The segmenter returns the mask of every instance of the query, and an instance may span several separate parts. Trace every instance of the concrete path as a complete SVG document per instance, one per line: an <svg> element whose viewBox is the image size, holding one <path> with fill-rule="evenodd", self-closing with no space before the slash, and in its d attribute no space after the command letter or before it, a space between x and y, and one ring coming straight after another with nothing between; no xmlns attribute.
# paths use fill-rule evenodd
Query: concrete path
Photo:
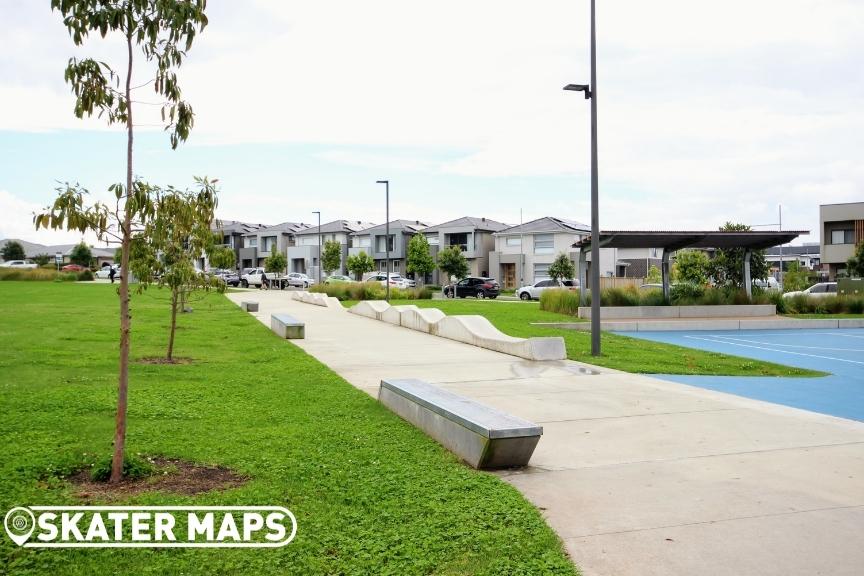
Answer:
<svg viewBox="0 0 864 576"><path fill-rule="evenodd" d="M812 574L861 575L864 557L864 424L674 383L570 362L532 362L346 313L290 300L287 292L228 293L232 301L255 299L261 304L257 317L267 325L272 312L287 312L306 322L306 339L295 343L358 387L375 396L381 378L418 377L542 425L545 432L527 470L499 473L539 508L564 541L567 551L585 575L723 576Z"/></svg>

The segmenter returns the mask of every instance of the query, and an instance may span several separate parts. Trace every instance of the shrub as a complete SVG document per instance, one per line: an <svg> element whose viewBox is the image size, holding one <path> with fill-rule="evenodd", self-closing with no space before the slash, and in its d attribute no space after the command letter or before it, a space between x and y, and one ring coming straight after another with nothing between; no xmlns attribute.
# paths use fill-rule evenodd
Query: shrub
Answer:
<svg viewBox="0 0 864 576"><path fill-rule="evenodd" d="M640 306L640 295L637 288L631 286L626 288L611 288L601 291L601 306Z"/></svg>
<svg viewBox="0 0 864 576"><path fill-rule="evenodd" d="M678 305L701 304L706 291L701 285L689 283L680 283L671 287L670 293L670 297L673 304ZM713 303L719 303L718 295L712 295L713 298L718 299L718 301Z"/></svg>
<svg viewBox="0 0 864 576"><path fill-rule="evenodd" d="M864 313L864 298L849 298L848 301L848 312L852 314L860 314Z"/></svg>
<svg viewBox="0 0 864 576"><path fill-rule="evenodd" d="M650 290L644 290L640 295L641 305L646 306L663 306L668 304L664 298L662 290L658 289L654 289Z"/></svg>
<svg viewBox="0 0 864 576"><path fill-rule="evenodd" d="M150 462L140 457L127 453L124 455L123 468L123 476L127 479L137 479L145 477L153 473L155 468ZM104 482L110 479L112 459L110 455L94 463L91 473L91 479L94 481Z"/></svg>
<svg viewBox="0 0 864 576"><path fill-rule="evenodd" d="M823 299L823 303L825 308L829 314L836 314L843 313L846 309L846 302L844 298L834 296L830 296Z"/></svg>
<svg viewBox="0 0 864 576"><path fill-rule="evenodd" d="M335 297L341 301L352 300L383 300L386 296L385 288L376 282L363 282L349 283L344 283L316 285L310 288L310 292L324 293L330 296ZM390 293L391 300L428 299L432 298L432 290L428 287L408 289L391 288Z"/></svg>
<svg viewBox="0 0 864 576"><path fill-rule="evenodd" d="M542 292L540 298L540 309L546 311L554 312L576 316L578 314L579 300L579 292L575 291L560 289L547 289Z"/></svg>
<svg viewBox="0 0 864 576"><path fill-rule="evenodd" d="M94 281L95 277L92 271L88 269L86 269L78 273L77 278L78 281Z"/></svg>
<svg viewBox="0 0 864 576"><path fill-rule="evenodd" d="M769 295L769 303L774 304L776 308L776 312L779 314L788 314L790 308L788 299L784 298L780 292L774 292Z"/></svg>
<svg viewBox="0 0 864 576"><path fill-rule="evenodd" d="M24 269L8 268L6 269L0 269L0 281L75 281L77 277L76 273L58 272L54 269Z"/></svg>

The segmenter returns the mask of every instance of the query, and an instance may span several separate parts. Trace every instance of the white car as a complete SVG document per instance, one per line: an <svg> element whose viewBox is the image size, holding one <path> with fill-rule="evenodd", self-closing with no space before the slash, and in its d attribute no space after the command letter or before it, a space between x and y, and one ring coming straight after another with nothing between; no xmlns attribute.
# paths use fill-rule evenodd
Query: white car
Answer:
<svg viewBox="0 0 864 576"><path fill-rule="evenodd" d="M312 285L316 283L314 279L310 278L308 275L301 273L289 273L287 276L287 281L289 286L293 286L303 288L307 288Z"/></svg>
<svg viewBox="0 0 864 576"><path fill-rule="evenodd" d="M536 282L532 285L521 287L516 291L516 296L525 301L535 299L539 300L543 291L550 288L560 288L572 290L577 290L579 287L579 282L576 280L562 280L556 281L549 279Z"/></svg>
<svg viewBox="0 0 864 576"><path fill-rule="evenodd" d="M391 287L400 288L408 288L413 281L409 281L397 273L389 273L389 283ZM380 272L369 277L366 281L369 282L376 281L382 286L386 286L387 282L387 274Z"/></svg>
<svg viewBox="0 0 864 576"><path fill-rule="evenodd" d="M36 263L30 260L11 260L0 264L0 267L7 268L32 269L39 267Z"/></svg>
<svg viewBox="0 0 864 576"><path fill-rule="evenodd" d="M258 267L256 268L252 268L246 269L244 273L241 276L240 283L242 287L247 288L251 285L256 286L261 286L262 282L262 275L266 273L264 267Z"/></svg>
<svg viewBox="0 0 864 576"><path fill-rule="evenodd" d="M110 279L110 274L111 266L106 266L95 272L95 277L101 279ZM115 279L119 279L120 275L121 267L119 266L114 267L115 271Z"/></svg>
<svg viewBox="0 0 864 576"><path fill-rule="evenodd" d="M837 282L824 282L822 283L817 283L802 291L787 292L783 294L783 298L789 298L801 295L818 298L822 298L830 296L837 296Z"/></svg>
<svg viewBox="0 0 864 576"><path fill-rule="evenodd" d="M753 285L768 291L781 291L781 286L777 279L770 275L767 279L757 279L753 280Z"/></svg>

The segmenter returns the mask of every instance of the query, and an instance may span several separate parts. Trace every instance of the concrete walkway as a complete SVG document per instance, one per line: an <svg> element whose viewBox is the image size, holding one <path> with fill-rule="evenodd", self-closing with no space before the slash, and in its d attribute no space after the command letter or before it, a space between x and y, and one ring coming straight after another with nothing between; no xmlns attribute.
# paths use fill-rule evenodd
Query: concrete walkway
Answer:
<svg viewBox="0 0 864 576"><path fill-rule="evenodd" d="M306 322L306 339L293 341L356 386L375 396L381 378L417 377L543 425L545 431L528 469L499 474L539 507L584 575L759 575L820 574L860 576L864 562L864 424L660 380L571 362L532 362L346 313L289 300L290 292L228 293L231 301L256 300L261 304L257 317L268 326L271 312L286 312Z"/></svg>

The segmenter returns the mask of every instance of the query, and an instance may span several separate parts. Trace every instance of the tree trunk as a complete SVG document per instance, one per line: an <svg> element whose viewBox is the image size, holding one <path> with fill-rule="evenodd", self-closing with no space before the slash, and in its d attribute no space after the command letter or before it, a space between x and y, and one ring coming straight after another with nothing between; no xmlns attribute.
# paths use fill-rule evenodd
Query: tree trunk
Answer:
<svg viewBox="0 0 864 576"><path fill-rule="evenodd" d="M127 103L127 154L126 197L122 230L121 274L119 291L120 299L120 350L118 388L118 396L111 475L109 483L119 483L122 479L126 429L130 339L131 321L129 310L129 263L131 239L131 217L132 203L130 199L132 194L133 176L132 154L133 150L133 132L131 88L132 65L133 61L131 33L127 33L128 64L125 88L125 95Z"/></svg>
<svg viewBox="0 0 864 576"><path fill-rule="evenodd" d="M173 360L173 352L175 336L178 301L178 289L172 289L171 304L171 320L169 340L166 358L169 362Z"/></svg>

